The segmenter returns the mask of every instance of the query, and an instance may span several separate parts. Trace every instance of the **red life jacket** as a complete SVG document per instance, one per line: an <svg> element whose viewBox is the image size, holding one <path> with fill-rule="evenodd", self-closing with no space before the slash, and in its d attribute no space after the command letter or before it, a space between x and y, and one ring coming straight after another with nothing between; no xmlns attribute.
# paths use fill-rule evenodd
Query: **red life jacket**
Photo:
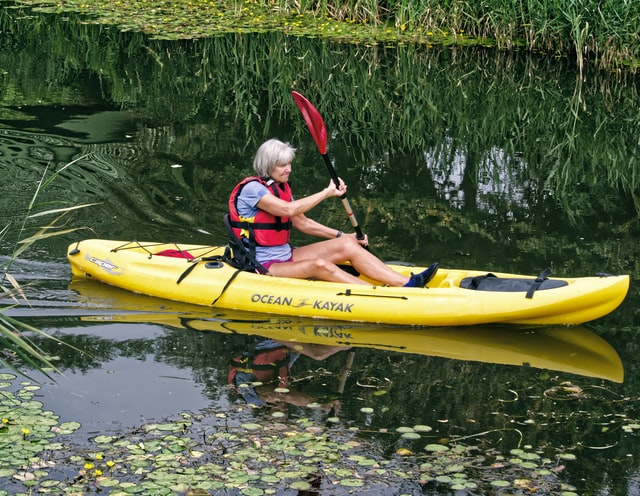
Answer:
<svg viewBox="0 0 640 496"><path fill-rule="evenodd" d="M290 238L291 220L286 217L278 217L261 210L252 218L241 218L237 209L237 201L243 187L250 182L258 181L270 190L276 197L289 202L293 199L292 191L288 183L280 184L270 181L268 182L256 176L252 176L244 179L235 187L230 196L229 203L230 224L235 234L240 238L246 238L261 246L276 246L288 243Z"/></svg>
<svg viewBox="0 0 640 496"><path fill-rule="evenodd" d="M284 387L288 386L290 357L288 348L282 346L270 349L257 351L254 357L246 356L238 356L231 359L230 367L228 373L228 383L233 385L236 374L241 371L253 374L257 380L266 384L271 383L277 383L280 387Z"/></svg>

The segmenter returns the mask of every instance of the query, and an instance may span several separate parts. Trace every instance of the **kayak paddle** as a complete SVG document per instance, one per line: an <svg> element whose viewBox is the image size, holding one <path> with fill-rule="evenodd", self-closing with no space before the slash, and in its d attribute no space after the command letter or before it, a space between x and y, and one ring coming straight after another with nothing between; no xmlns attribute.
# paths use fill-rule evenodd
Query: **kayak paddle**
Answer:
<svg viewBox="0 0 640 496"><path fill-rule="evenodd" d="M336 187L339 187L339 178L326 152L327 138L327 131L322 117L316 108L302 95L296 91L292 91L292 95L322 156L323 160ZM341 200L351 223L356 233L356 238L360 240L364 239L364 235L359 225L345 193L341 196Z"/></svg>

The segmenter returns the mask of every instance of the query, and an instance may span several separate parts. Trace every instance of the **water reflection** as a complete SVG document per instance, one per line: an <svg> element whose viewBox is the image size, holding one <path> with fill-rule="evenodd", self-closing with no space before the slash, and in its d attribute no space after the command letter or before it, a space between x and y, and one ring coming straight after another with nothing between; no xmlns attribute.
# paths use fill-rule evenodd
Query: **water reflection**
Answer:
<svg viewBox="0 0 640 496"><path fill-rule="evenodd" d="M478 326L471 328L416 329L403 326L390 326L276 317L233 311L216 312L212 315L197 307L135 294L93 281L74 281L69 288L78 292L79 300L109 311L107 315L88 315L81 317L83 321L99 321L154 323L190 330L219 332L236 336L260 336L270 343L277 342L296 352L319 360L347 348L369 348L404 353L553 370L623 382L623 367L618 354L607 342L583 326L511 327ZM252 342L249 337L238 340L250 347Z"/></svg>
<svg viewBox="0 0 640 496"><path fill-rule="evenodd" d="M558 259L572 275L600 270L625 273L635 268L628 260L637 256L637 175L639 101L634 80L614 80L596 72L577 79L570 62L480 50L422 49L418 47L370 47L324 43L272 34L245 36L227 35L191 43L161 42L133 33L102 37L101 29L40 14L18 23L8 14L0 22L16 43L0 52L0 65L15 69L4 76L8 89L0 107L3 128L13 134L4 147L0 143L0 168L14 171L7 186L14 201L0 204L6 210L14 210L25 175L33 185L44 162L89 154L76 176L63 178L54 192L75 203L103 202L105 206L82 213L80 223L96 230L104 238L212 241L202 239L202 232L223 233L219 221L231 185L247 174L254 149L267 137L278 136L300 147L297 182L301 195L321 188L326 181L317 152L289 95L293 87L313 99L328 123L334 165L349 184L354 206L378 253L388 258L428 263L427 245L433 256L449 266L502 264L503 272L530 273ZM11 155L20 134L52 138L52 147L37 142L27 165ZM347 224L338 207L318 212L318 219ZM45 88L37 74L50 74ZM241 70L216 70L236 63ZM576 257L564 256L563 251L581 253ZM73 99L70 88L81 88Z"/></svg>
<svg viewBox="0 0 640 496"><path fill-rule="evenodd" d="M12 309L10 315L24 318L87 353L80 354L42 339L38 346L60 357L56 363L67 377L47 385L46 404L64 419L81 421L84 432L111 431L185 410L194 411L207 407L224 410L239 402L264 402L269 411L277 411L294 418L304 414L312 403L325 416L340 415L344 422L358 422L361 407L374 407L376 415L367 416L367 424L374 429L406 422L433 424L437 418L447 418L452 427L463 425L470 415L487 428L500 425L500 418L483 406L509 396L506 389L525 390L536 382L556 396L569 394L560 384L586 385L593 381L622 382L624 373L620 357L607 341L585 327L503 328L497 327L422 329L303 319L289 319L242 312L220 312L131 293L90 281L74 281L64 294L31 301L32 307ZM255 377L265 384L254 386L257 395L237 395L229 385L230 362L234 357L256 355L255 344L264 341L278 344L285 360L299 354L285 381L268 384L265 377ZM514 405L512 414L527 416L524 405ZM287 386L288 392L277 392L276 387ZM447 433L449 424L441 427L441 436Z"/></svg>
<svg viewBox="0 0 640 496"><path fill-rule="evenodd" d="M622 405L626 402L616 391L615 385L586 377L594 374L610 375L607 381L622 379L617 354L610 355L605 342L586 329L549 329L550 334L528 338L530 331L486 329L487 340L480 338L465 350L469 329L450 329L448 334L432 334L428 329L415 331L420 340L412 343L405 337L385 336L385 330L351 324L310 321L288 322L257 315L198 313L199 308L137 295L85 281L71 286L67 305L33 301L35 309L21 311L36 323L49 322L46 330L92 354L93 362L45 342L37 343L60 356L59 363L69 378L47 386L46 404L64 419L80 421L87 436L115 432L182 411L206 408L212 413L234 410L237 398L227 386L229 363L236 337L252 336L245 330L268 336L290 336L294 348L302 342L350 345L320 362L301 356L292 368L296 381L289 384L291 393L260 391L260 396L270 407L245 413L244 420L270 424L278 421L272 414L279 411L293 420L314 417L321 425L338 413L341 427L354 426L367 431L357 436L364 439L381 429L393 430L398 426L419 424L433 426L434 431L411 450L438 439L463 437L493 430L502 441L485 440L499 449L503 442L507 450L518 440L518 432L536 447L566 445L606 446L615 432L605 432L593 425L600 417L587 413L602 401ZM401 444L381 434L378 440L380 450L390 457ZM351 368L342 396L339 389L345 368ZM503 359L514 365L497 365L483 361ZM521 350L539 342L541 350ZM568 364L569 373L553 371ZM430 353L466 359L438 358ZM184 324L203 327L195 331ZM595 365L600 360L608 361L608 365ZM535 364L536 354L544 361ZM371 344L380 343L380 349L372 348ZM522 366L524 359L534 364ZM582 365L591 361L593 368ZM316 338L300 339L300 335Z"/></svg>
<svg viewBox="0 0 640 496"><path fill-rule="evenodd" d="M268 404L274 404L280 401L293 405L302 406L312 403L312 398L297 390L290 391L292 369L300 356L305 356L317 361L322 361L340 351L351 349L348 345L338 346L322 345L279 339L257 338L253 335L239 334L232 337L233 346L231 353L228 376L228 381L234 392L248 404L258 407ZM335 403L332 409L336 409Z"/></svg>

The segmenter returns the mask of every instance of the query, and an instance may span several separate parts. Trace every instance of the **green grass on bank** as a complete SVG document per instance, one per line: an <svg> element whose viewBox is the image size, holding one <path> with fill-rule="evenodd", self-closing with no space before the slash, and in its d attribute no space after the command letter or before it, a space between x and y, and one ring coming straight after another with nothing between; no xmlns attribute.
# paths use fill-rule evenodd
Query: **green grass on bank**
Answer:
<svg viewBox="0 0 640 496"><path fill-rule="evenodd" d="M505 49L522 48L564 56L575 56L580 69L588 60L604 68L628 67L637 70L640 57L640 0L531 0L524 2L513 0L396 0L325 0L321 2L306 0L126 0L15 0L16 4L33 6L40 10L57 13L70 12L84 13L93 22L116 25L122 30L143 32L159 39L190 39L214 36L221 33L279 31L298 36L312 36L361 43L420 43L424 44L487 45Z"/></svg>
<svg viewBox="0 0 640 496"><path fill-rule="evenodd" d="M343 15L333 16L327 12L303 11L299 7L267 0L238 2L205 0L164 1L160 0L117 1L98 0L90 2L86 0L16 0L17 4L33 6L38 11L54 13L74 12L87 15L91 22L116 25L125 31L143 32L157 39L192 39L208 37L229 33L280 31L295 36L310 36L358 43L403 42L446 44L476 43L480 40L468 40L463 32L452 33L447 30L407 29L407 25L397 27L391 22Z"/></svg>

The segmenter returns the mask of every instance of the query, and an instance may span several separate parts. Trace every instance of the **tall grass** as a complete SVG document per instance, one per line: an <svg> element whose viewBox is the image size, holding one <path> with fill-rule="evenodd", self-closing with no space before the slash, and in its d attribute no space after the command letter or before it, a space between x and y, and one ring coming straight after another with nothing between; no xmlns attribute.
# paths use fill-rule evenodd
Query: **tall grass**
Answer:
<svg viewBox="0 0 640 496"><path fill-rule="evenodd" d="M67 164L49 177L46 168L30 201L22 223L15 231L15 241L12 243L13 247L7 261L0 264L0 301L14 302L0 308L0 345L2 349L0 356L0 365L20 373L15 364L16 358L49 376L48 371L59 372L53 364L50 358L29 338L29 334L54 340L61 344L65 344L56 338L20 320L7 315L6 311L18 304L28 304L27 292L28 288L22 287L10 272L12 265L21 255L38 241L76 231L81 228L65 227L65 217L72 211L90 206L90 204L38 210L45 205L37 202L41 192L47 188L61 172L79 160L80 158ZM32 220L55 216L47 225L30 228ZM14 231L11 225L7 224L0 231L0 243Z"/></svg>
<svg viewBox="0 0 640 496"><path fill-rule="evenodd" d="M116 23L128 30L135 29L154 35L185 38L189 23L185 24L185 12L192 13L198 21L193 25L193 37L214 36L221 32L255 30L286 30L289 34L292 24L303 27L295 33L302 35L348 38L371 42L385 38L380 34L396 29L397 39L431 44L435 39L439 43L488 43L501 48L523 47L532 51L543 51L555 55L576 56L580 70L589 61L607 68L625 65L636 71L640 65L640 0L333 0L259 0L255 2L192 0L174 1L175 16L164 14L163 0L140 0L136 2L117 2L113 5L94 6L89 10L107 24ZM93 3L80 0L40 0L36 3L50 6L49 11L85 11ZM299 15L310 20L327 18L359 25L362 29L355 31L333 26L327 31L324 23L304 22ZM295 23L287 22L292 14L296 16ZM30 0L15 0L29 4L34 3ZM129 24L132 18L138 21L133 25Z"/></svg>
<svg viewBox="0 0 640 496"><path fill-rule="evenodd" d="M373 24L394 24L399 29L423 33L448 33L455 37L460 35L491 40L500 48L523 46L532 51L542 51L554 54L574 55L581 70L586 62L590 60L603 67L610 67L621 62L636 68L640 57L640 0L491 0L372 0L302 0L298 3L290 0L281 0L280 6L287 9L293 6L309 14L325 16L340 20L351 20Z"/></svg>

